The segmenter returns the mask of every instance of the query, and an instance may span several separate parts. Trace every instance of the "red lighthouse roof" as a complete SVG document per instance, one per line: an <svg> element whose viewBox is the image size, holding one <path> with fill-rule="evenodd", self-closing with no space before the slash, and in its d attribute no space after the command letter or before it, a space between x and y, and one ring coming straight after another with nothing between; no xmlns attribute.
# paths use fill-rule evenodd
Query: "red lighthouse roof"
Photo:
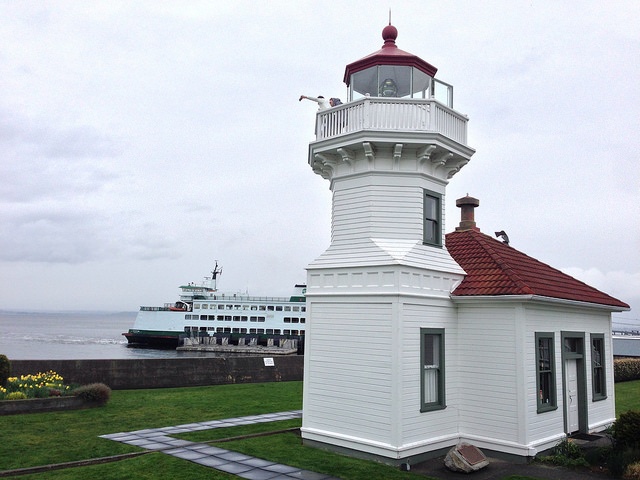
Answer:
<svg viewBox="0 0 640 480"><path fill-rule="evenodd" d="M425 73L431 77L435 76L438 69L415 55L409 53L398 48L395 43L398 33L397 28L389 24L382 30L382 35L384 43L381 49L346 66L344 77L344 81L349 87L351 75L355 73L377 65L404 66L414 67Z"/></svg>

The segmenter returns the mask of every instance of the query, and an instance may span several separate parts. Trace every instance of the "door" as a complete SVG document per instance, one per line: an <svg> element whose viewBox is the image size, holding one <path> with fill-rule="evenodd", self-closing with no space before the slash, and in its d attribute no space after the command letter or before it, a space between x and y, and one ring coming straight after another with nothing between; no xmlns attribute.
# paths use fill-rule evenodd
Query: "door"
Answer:
<svg viewBox="0 0 640 480"><path fill-rule="evenodd" d="M567 433L570 434L579 430L579 397L578 378L577 359L567 359L565 364L566 380L566 386L565 391L566 393L565 404L567 419Z"/></svg>

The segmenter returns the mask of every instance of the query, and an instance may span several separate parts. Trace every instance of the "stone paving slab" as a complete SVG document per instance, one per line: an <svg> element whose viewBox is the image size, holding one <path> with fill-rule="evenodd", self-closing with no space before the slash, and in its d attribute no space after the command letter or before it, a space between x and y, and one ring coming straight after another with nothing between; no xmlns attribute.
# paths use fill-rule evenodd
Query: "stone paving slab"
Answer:
<svg viewBox="0 0 640 480"><path fill-rule="evenodd" d="M297 418L301 418L302 414L300 410L282 412L187 424L182 425L110 434L99 436L103 438L136 446L149 450L156 451L241 477L250 480L285 480L290 479L313 480L338 480L340 479L323 474L276 463L201 443L172 438L169 435L259 423L272 422Z"/></svg>

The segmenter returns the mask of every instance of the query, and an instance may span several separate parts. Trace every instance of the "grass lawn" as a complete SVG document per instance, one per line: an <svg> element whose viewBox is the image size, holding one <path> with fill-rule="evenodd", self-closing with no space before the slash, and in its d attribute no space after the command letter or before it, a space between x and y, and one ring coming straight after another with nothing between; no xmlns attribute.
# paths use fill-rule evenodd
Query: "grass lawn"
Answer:
<svg viewBox="0 0 640 480"><path fill-rule="evenodd" d="M619 416L620 414L630 410L640 411L640 380L636 380L638 381L623 382L615 384L616 405L616 415Z"/></svg>
<svg viewBox="0 0 640 480"><path fill-rule="evenodd" d="M87 459L142 451L138 448L99 438L103 434L256 414L301 409L302 382L284 382L280 383L247 384L171 389L114 391L110 402L104 407L85 410L0 417L0 471L5 470ZM290 432L219 442L223 439L257 433L274 431L300 426L300 419L287 421L197 432L181 437L194 441L214 443L224 448L307 469L339 476L344 479L367 480L374 478L396 479L425 478L372 462L354 459L302 446L298 434ZM142 456L107 464L67 469L23 476L19 478L34 480L90 478L112 479L139 478L167 479L184 478L231 479L236 477L186 461L158 453L150 453ZM640 381L616 384L617 414L631 409L640 411Z"/></svg>

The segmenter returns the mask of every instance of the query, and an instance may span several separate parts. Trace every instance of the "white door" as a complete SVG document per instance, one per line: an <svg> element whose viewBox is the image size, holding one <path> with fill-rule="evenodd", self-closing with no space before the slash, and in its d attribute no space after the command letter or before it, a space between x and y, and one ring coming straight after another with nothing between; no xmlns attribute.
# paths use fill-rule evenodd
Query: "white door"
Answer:
<svg viewBox="0 0 640 480"><path fill-rule="evenodd" d="M579 430L579 411L578 407L579 403L578 392L577 365L576 359L568 359L565 366L566 370L566 396L565 400L567 420L567 426L569 434Z"/></svg>

